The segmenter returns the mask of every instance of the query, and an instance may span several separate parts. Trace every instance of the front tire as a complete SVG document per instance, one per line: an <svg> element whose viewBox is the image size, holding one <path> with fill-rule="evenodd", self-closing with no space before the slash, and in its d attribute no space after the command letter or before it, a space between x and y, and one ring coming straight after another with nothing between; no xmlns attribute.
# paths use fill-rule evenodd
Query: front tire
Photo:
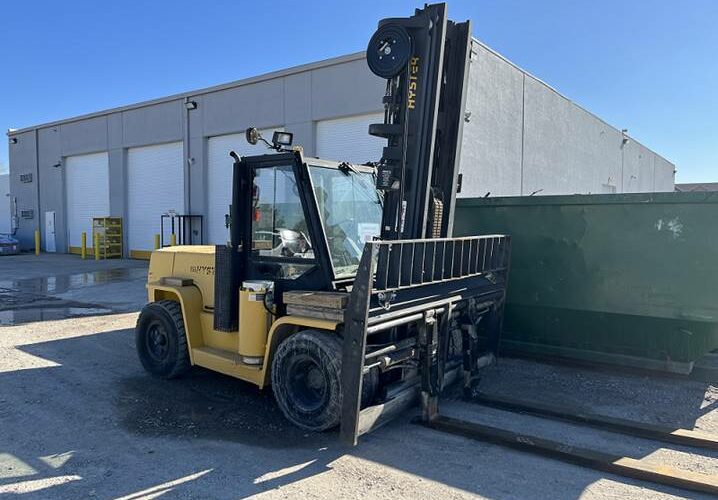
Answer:
<svg viewBox="0 0 718 500"><path fill-rule="evenodd" d="M181 308L178 302L170 300L163 300L147 304L142 310L135 327L135 339L138 356L145 370L154 375L167 379L178 377L187 372L191 366L186 337L186 333Z"/></svg>
<svg viewBox="0 0 718 500"><path fill-rule="evenodd" d="M339 424L342 404L341 375L341 362L342 356L340 340L337 335L322 331L312 330L305 330L292 335L280 344L272 362L272 386L275 397L280 408L287 419L302 429L318 432L333 428Z"/></svg>

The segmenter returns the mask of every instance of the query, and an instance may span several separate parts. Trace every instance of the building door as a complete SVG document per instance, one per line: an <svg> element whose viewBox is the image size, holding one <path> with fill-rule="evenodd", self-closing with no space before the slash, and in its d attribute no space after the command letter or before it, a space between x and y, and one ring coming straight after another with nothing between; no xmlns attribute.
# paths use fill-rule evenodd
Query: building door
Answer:
<svg viewBox="0 0 718 500"><path fill-rule="evenodd" d="M47 252L56 253L56 233L55 226L56 228L55 219L56 215L55 211L45 211L45 251Z"/></svg>
<svg viewBox="0 0 718 500"><path fill-rule="evenodd" d="M161 215L173 210L178 214L184 214L184 185L183 146L182 141L158 145L130 148L127 153L127 230L127 246L130 258L148 258L154 247L155 234L160 234Z"/></svg>
<svg viewBox="0 0 718 500"><path fill-rule="evenodd" d="M383 113L373 113L335 119L318 121L316 129L316 157L360 164L369 161L379 161L381 157L383 148L387 140L369 135L368 130L369 124L376 123L383 123Z"/></svg>
<svg viewBox="0 0 718 500"><path fill-rule="evenodd" d="M107 152L70 156L64 158L67 211L67 223L68 249L70 253L81 253L81 236L83 232L87 233L87 244L91 247L92 237L92 217L109 217L109 163Z"/></svg>
<svg viewBox="0 0 718 500"><path fill-rule="evenodd" d="M240 156L265 154L271 152L261 142L257 145L253 146L247 143L244 133L237 133L212 137L208 138L208 164L207 175L208 211L206 220L208 240L209 244L224 244L229 240L228 230L225 224L225 215L229 213L229 206L231 202L232 182L232 168L233 162L228 153L233 150ZM263 137L271 142L272 131L284 131L282 127L260 130Z"/></svg>

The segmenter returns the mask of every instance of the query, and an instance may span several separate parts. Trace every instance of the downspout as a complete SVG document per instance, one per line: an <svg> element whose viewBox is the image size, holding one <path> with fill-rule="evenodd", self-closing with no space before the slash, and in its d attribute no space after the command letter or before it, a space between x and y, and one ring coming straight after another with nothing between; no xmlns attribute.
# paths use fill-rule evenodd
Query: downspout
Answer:
<svg viewBox="0 0 718 500"><path fill-rule="evenodd" d="M191 205L191 195L190 168L193 160L190 156L190 130L189 126L190 114L190 108L189 104L191 101L190 97L185 97L184 100L185 115L184 124L184 136L183 140L184 144L184 185L185 207L185 214L192 214ZM192 231L191 222L190 224L190 231Z"/></svg>
<svg viewBox="0 0 718 500"><path fill-rule="evenodd" d="M17 205L17 196L10 196L10 203L12 204L11 209L11 236L15 236L17 232L19 225L19 219Z"/></svg>
<svg viewBox="0 0 718 500"><path fill-rule="evenodd" d="M37 200L37 229L40 233L41 237L41 242L45 242L46 235L43 235L43 227L41 215L40 182L39 148L39 128L34 128L35 146L36 177L35 182L36 182Z"/></svg>

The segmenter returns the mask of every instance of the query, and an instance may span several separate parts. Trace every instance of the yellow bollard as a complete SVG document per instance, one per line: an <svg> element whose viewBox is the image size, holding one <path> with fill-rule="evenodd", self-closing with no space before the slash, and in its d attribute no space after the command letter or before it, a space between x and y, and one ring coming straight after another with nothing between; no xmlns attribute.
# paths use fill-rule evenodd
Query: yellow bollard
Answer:
<svg viewBox="0 0 718 500"><path fill-rule="evenodd" d="M82 231L81 236L81 256L84 261L87 257L87 252L86 248L87 240L87 233Z"/></svg>
<svg viewBox="0 0 718 500"><path fill-rule="evenodd" d="M35 255L38 256L40 255L40 232L39 230L35 230L34 234L35 244Z"/></svg>
<svg viewBox="0 0 718 500"><path fill-rule="evenodd" d="M160 249L160 234L155 234L154 239L154 249L156 250Z"/></svg>
<svg viewBox="0 0 718 500"><path fill-rule="evenodd" d="M94 233L94 256L95 260L100 260L100 237L99 233Z"/></svg>
<svg viewBox="0 0 718 500"><path fill-rule="evenodd" d="M173 233L171 235L171 240L170 245L172 246L176 246L177 244L176 235L177 234Z"/></svg>

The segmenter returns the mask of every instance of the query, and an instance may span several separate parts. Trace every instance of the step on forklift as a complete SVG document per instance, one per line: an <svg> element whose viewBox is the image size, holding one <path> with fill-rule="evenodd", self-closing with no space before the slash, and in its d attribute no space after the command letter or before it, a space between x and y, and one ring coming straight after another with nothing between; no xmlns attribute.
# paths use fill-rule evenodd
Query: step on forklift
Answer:
<svg viewBox="0 0 718 500"><path fill-rule="evenodd" d="M144 369L157 376L174 379L196 364L255 384L261 389L270 385L285 418L305 430L322 431L340 426L340 436L348 445L420 400L424 422L430 422L438 416L438 398L443 388L458 378L469 395L474 391L481 369L493 363L498 350L510 257L510 237L503 235L452 237L455 200L460 187L459 162L471 46L470 22L455 23L447 19L445 3L418 9L412 17L383 19L368 45L367 60L371 72L386 80L383 123L369 125L369 134L387 139L380 161L363 165L306 157L287 132L275 132L270 142L252 128L245 133L250 144L264 143L274 151L270 154L240 157L233 152L232 200L227 220L229 243L215 246L174 246L152 252L148 276L148 303L141 312L136 327L136 347Z"/></svg>

